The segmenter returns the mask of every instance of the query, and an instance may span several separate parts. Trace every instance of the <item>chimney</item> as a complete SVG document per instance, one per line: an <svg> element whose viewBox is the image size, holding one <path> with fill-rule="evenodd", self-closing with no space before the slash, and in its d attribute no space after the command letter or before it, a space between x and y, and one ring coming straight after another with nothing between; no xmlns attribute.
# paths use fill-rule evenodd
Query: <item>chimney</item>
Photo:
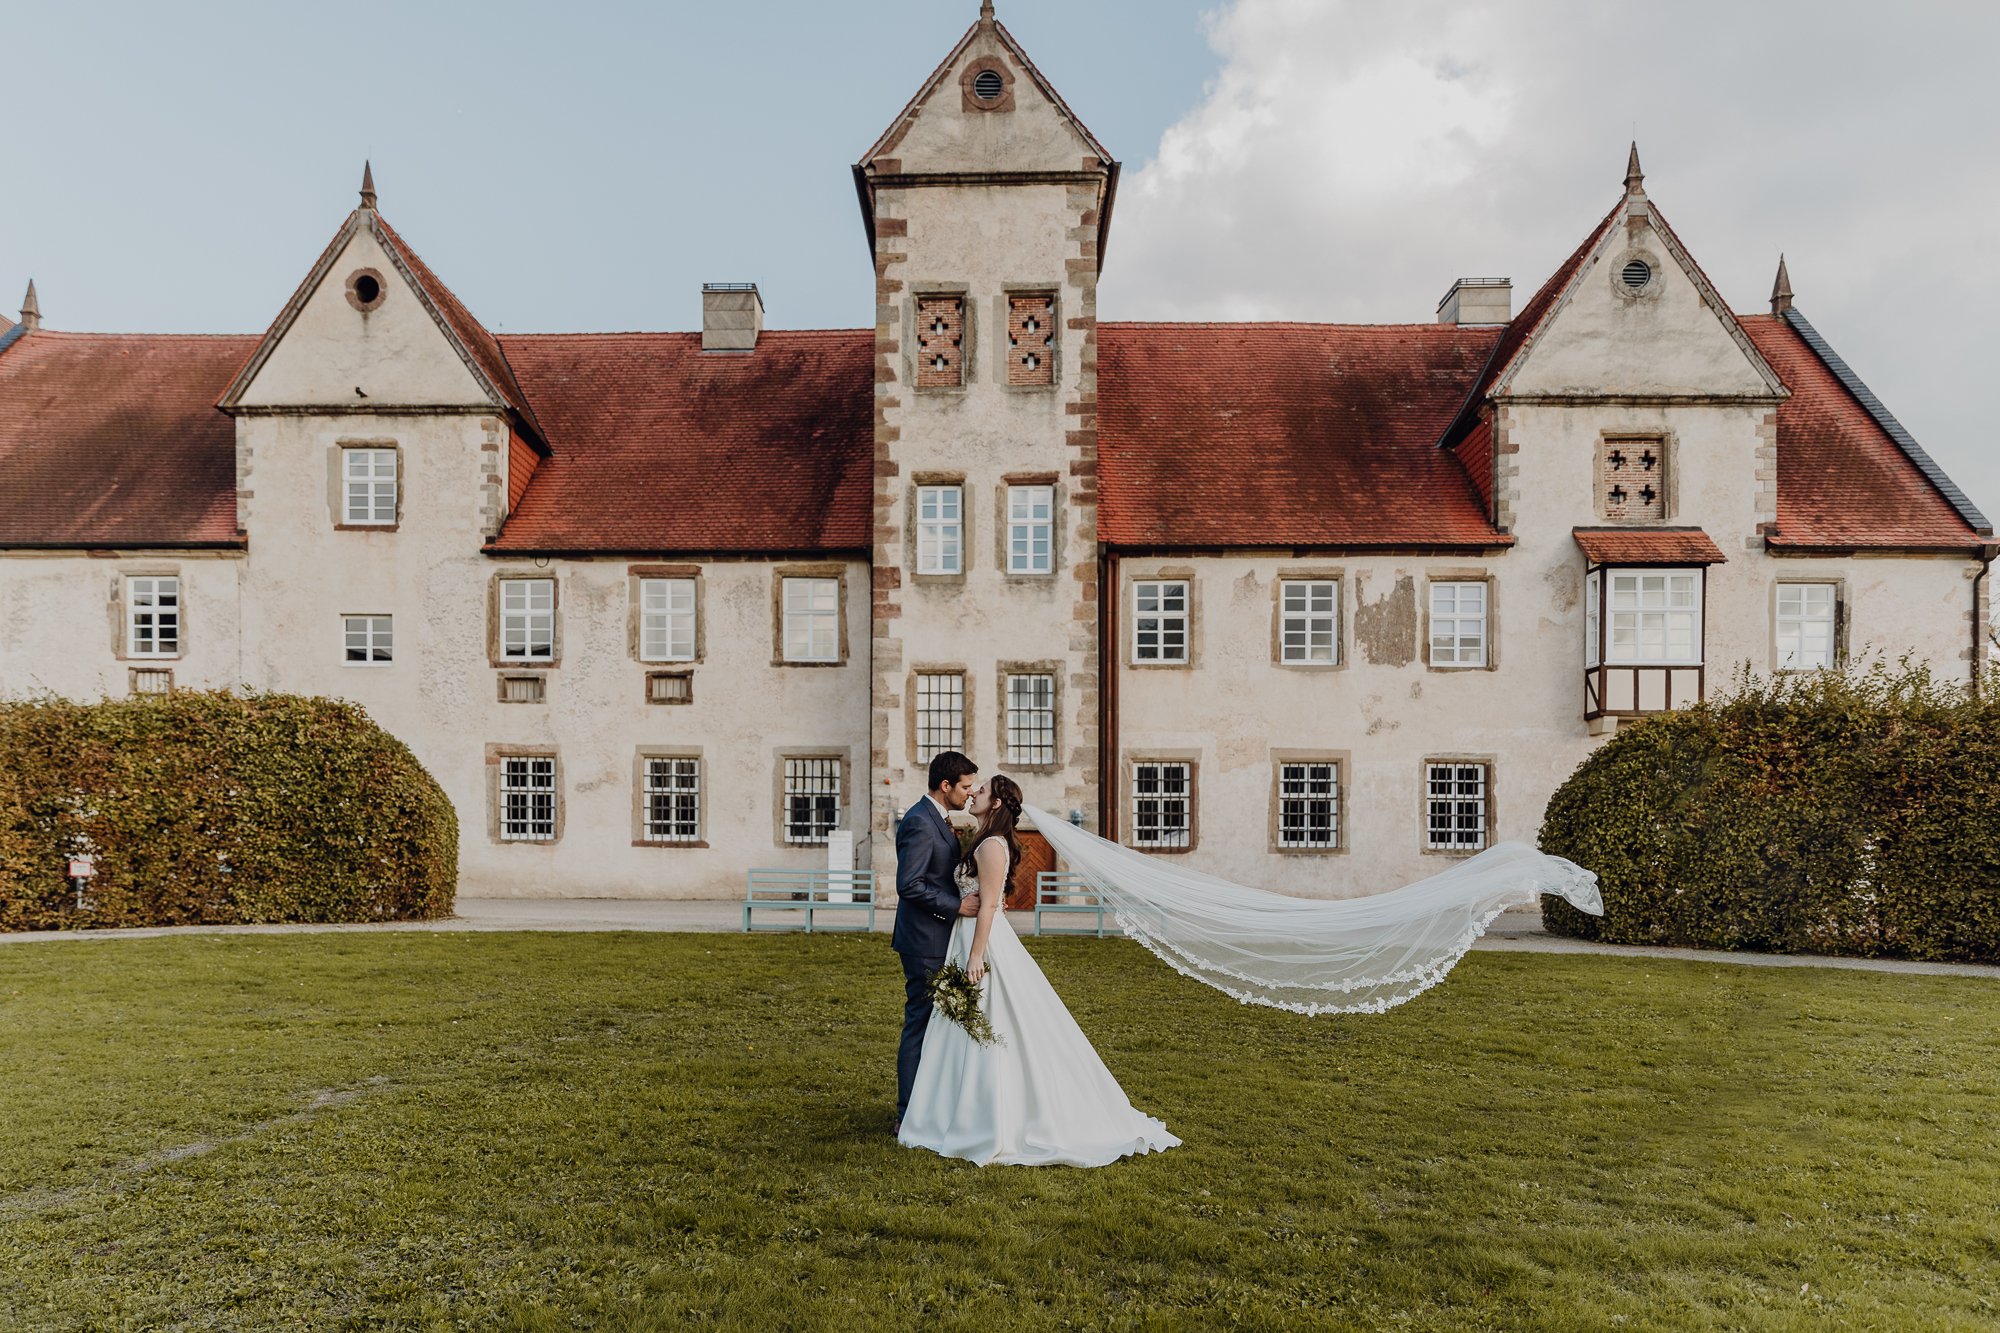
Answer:
<svg viewBox="0 0 2000 1333"><path fill-rule="evenodd" d="M1470 326L1507 324L1511 317L1511 280L1504 278L1459 278L1438 304L1437 323Z"/></svg>
<svg viewBox="0 0 2000 1333"><path fill-rule="evenodd" d="M763 325L763 305L756 283L710 283L703 286L702 351L753 351Z"/></svg>

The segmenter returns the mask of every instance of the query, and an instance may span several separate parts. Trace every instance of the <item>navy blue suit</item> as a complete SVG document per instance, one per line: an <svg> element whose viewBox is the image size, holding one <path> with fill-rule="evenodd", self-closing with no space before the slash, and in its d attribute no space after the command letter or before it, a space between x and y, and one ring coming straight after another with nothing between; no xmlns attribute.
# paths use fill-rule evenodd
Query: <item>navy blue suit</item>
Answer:
<svg viewBox="0 0 2000 1333"><path fill-rule="evenodd" d="M906 1007L897 1063L898 1085L897 1118L907 1109L932 1008L927 988L929 977L943 965L962 898L953 877L961 846L934 800L927 796L914 804L903 816L896 830L898 908L891 943L902 959L906 983Z"/></svg>

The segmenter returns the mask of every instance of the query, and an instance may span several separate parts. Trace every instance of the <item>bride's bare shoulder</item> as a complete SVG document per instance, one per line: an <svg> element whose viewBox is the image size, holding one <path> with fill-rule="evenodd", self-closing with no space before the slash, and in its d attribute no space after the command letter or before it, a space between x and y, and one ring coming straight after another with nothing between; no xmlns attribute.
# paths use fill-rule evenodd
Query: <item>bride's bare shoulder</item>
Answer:
<svg viewBox="0 0 2000 1333"><path fill-rule="evenodd" d="M975 849L975 855L978 859L988 861L996 859L1006 860L1008 854L1005 839L996 835L985 838Z"/></svg>

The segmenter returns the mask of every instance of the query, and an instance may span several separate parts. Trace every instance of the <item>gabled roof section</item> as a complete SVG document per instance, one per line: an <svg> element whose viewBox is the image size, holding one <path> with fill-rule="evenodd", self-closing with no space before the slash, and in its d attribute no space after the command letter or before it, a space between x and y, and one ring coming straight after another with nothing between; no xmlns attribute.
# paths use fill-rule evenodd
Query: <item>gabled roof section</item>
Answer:
<svg viewBox="0 0 2000 1333"><path fill-rule="evenodd" d="M365 205L350 214L215 405L226 411L233 409L350 242L361 230L370 232L417 295L435 324L495 407L513 414L536 446L546 452L546 440L497 340L476 318L374 208Z"/></svg>

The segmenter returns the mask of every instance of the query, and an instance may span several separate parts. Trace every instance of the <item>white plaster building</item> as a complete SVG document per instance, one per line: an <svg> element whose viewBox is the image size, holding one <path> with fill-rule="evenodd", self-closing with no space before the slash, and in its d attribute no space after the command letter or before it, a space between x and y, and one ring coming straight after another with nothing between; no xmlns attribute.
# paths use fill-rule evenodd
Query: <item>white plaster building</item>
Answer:
<svg viewBox="0 0 2000 1333"><path fill-rule="evenodd" d="M0 331L0 692L78 696L228 685L349 696L411 745L459 805L467 894L733 897L749 866L822 864L828 831L847 828L879 870L930 753L949 745L1022 779L1030 800L1126 841L1242 881L1311 894L1356 894L1409 881L1499 838L1533 838L1548 794L1619 720L1700 698L1737 666L1808 669L1869 647L1914 652L1958 679L1981 669L1993 529L1794 309L1782 266L1769 314L1732 314L1665 222L1633 159L1613 207L1516 313L1504 281L1457 282L1431 322L1384 326L1100 323L1095 298L1119 168L987 10L854 169L878 284L871 329L766 331L753 287L709 287L699 334L491 335L381 216L372 184L263 336L91 335L44 329L32 286L20 323Z"/></svg>

